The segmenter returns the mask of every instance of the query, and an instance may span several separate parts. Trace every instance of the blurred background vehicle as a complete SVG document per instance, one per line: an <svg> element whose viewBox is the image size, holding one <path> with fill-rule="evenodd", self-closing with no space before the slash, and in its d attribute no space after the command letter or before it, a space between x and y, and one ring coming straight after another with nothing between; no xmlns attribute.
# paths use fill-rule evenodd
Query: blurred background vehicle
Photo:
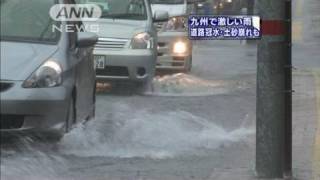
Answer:
<svg viewBox="0 0 320 180"><path fill-rule="evenodd" d="M193 4L195 4L196 14L201 15L212 15L213 13L213 4L212 6L213 2L212 1L200 0L197 1Z"/></svg>
<svg viewBox="0 0 320 180"><path fill-rule="evenodd" d="M254 3L250 0L187 0L190 1L196 1L194 6L195 12L194 14L203 15L217 15L221 14L226 15L235 15L240 14L242 8L248 8L249 5L254 5ZM253 8L254 7L250 8L253 9Z"/></svg>
<svg viewBox="0 0 320 180"><path fill-rule="evenodd" d="M189 10L187 0L151 0L151 6L153 11L155 12L159 10L169 10L169 15L170 17L168 21L164 22L154 23L158 31L158 44L157 46L158 50L157 69L162 70L175 70L180 71L187 72L191 71L192 65L192 42L188 38L188 31L187 27Z"/></svg>
<svg viewBox="0 0 320 180"><path fill-rule="evenodd" d="M157 51L156 47L157 39L157 35L156 30L153 25L153 21L165 21L168 19L168 15L166 11L157 11L153 17L152 15L150 5L148 0L94 0L79 0L78 3L92 3L103 4L102 17L97 22L93 22L99 24L99 40L94 51L96 67L97 82L113 82L117 83L122 82L132 82L143 89L149 86L154 76Z"/></svg>
<svg viewBox="0 0 320 180"><path fill-rule="evenodd" d="M243 2L243 0L213 0L212 3L213 10L214 14L232 15L236 15L239 14L242 7L241 5ZM246 5L245 3L244 5Z"/></svg>
<svg viewBox="0 0 320 180"><path fill-rule="evenodd" d="M65 28L68 25L75 25L81 22L61 22L53 21L48 13L51 7L56 3L62 3L65 1L45 0L31 0L27 1L21 0L12 0L8 1L1 1L1 75L0 79L1 89L0 93L1 97L1 131L24 130L56 131L61 133L69 131L74 123L80 120L84 120L93 117L95 112L95 77L92 51L98 37L95 34L87 32L77 32L75 27L72 32L58 31L52 31L52 26L57 25ZM74 2L70 0L66 0L70 4Z"/></svg>

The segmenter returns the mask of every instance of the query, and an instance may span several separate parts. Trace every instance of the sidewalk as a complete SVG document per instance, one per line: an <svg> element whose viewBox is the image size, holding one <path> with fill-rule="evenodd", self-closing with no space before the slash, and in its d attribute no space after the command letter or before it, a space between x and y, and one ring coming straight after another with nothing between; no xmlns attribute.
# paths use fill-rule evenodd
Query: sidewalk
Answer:
<svg viewBox="0 0 320 180"><path fill-rule="evenodd" d="M293 173L294 179L303 180L320 180L320 117L319 115L320 111L319 106L320 84L319 80L320 74L308 72L304 73L297 72L299 73L294 73L293 82L293 87L295 91L293 98ZM209 179L216 180L252 180L259 179L255 177L254 167L246 167L242 168L233 167L229 169L220 169L212 173ZM255 152L254 144L251 144L246 151L241 150L243 154L247 154L247 152ZM254 166L255 158L253 155L251 161L253 166ZM241 160L241 158L235 158L234 162ZM243 164L247 164L247 162L243 162Z"/></svg>
<svg viewBox="0 0 320 180"><path fill-rule="evenodd" d="M317 104L317 102L320 97L318 92L320 88L316 78L318 75L311 72L305 73L296 73L294 76L294 88L295 92L293 98L293 174L297 179L314 180L319 180L319 168L315 166L317 160L314 154L318 145L315 142L315 138L319 138L316 133L319 128L320 123L318 123L319 115L318 117L319 110Z"/></svg>

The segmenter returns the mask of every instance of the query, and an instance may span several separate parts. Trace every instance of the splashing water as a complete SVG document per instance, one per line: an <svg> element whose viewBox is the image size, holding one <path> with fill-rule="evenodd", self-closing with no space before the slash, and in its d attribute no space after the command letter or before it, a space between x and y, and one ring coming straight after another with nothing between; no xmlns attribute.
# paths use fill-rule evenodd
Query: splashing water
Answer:
<svg viewBox="0 0 320 180"><path fill-rule="evenodd" d="M189 153L196 154L201 149L214 149L231 142L236 142L241 140L254 132L252 128L242 128L229 132L213 123L200 117L195 116L188 112L180 111L161 113L152 113L142 110L131 113L130 108L124 104L119 104L114 112L105 117L100 117L90 122L86 126L80 125L63 138L60 145L60 150L62 153L71 154L79 156L101 156L124 157L139 157L166 158Z"/></svg>
<svg viewBox="0 0 320 180"><path fill-rule="evenodd" d="M13 152L9 153L9 157L3 157L3 153L6 154L9 152L2 151L1 164L1 179L12 180L55 180L60 178L62 174L58 172L64 172L68 167L65 161L61 156L55 155L49 155L46 153L35 149L31 147L26 147L28 151L23 153L19 153Z"/></svg>
<svg viewBox="0 0 320 180"><path fill-rule="evenodd" d="M209 120L194 115L188 112L182 111L175 111L163 113L155 113L145 110L135 110L125 103L118 103L114 104L109 113L104 113L104 116L99 116L94 120L90 121L86 124L80 124L69 133L65 135L59 144L53 149L42 145L40 149L34 146L33 140L28 139L18 147L24 152L6 151L2 151L1 162L1 179L16 180L26 180L30 179L39 180L54 180L63 178L68 176L67 172L72 162L67 157L71 158L76 157L112 157L121 158L144 157L158 159L171 158L186 155L199 155L207 150L215 149L235 142L242 141L254 132L253 128L248 128L242 127L232 131L228 131Z"/></svg>
<svg viewBox="0 0 320 180"><path fill-rule="evenodd" d="M221 94L227 93L227 89L222 81L210 81L201 79L194 76L182 73L177 73L179 74L168 75L161 77L159 76L154 78L153 83L153 88L152 92L147 92L146 95L170 96L201 96Z"/></svg>

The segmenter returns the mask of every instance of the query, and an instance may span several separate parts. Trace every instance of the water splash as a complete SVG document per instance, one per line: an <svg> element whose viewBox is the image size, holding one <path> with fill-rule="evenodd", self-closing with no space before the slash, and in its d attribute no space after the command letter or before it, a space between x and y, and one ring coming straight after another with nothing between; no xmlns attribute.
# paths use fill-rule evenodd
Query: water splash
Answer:
<svg viewBox="0 0 320 180"><path fill-rule="evenodd" d="M140 157L163 158L173 157L179 155L190 154L197 154L200 149L214 149L226 144L239 141L246 137L254 132L253 128L240 128L232 131L228 131L209 120L196 116L188 112L183 111L179 111L163 113L152 113L145 110L140 110L133 113L129 106L122 104L118 104L116 110L103 117L99 117L85 125L80 125L62 139L60 146L61 152L80 156L99 156L122 157Z"/></svg>
<svg viewBox="0 0 320 180"><path fill-rule="evenodd" d="M1 155L3 153L9 157L1 157L1 169L0 167L1 175L1 179L12 180L30 180L28 179L37 180L55 180L61 178L61 172L66 171L68 166L65 160L61 156L55 155L49 155L44 151L37 150L31 147L27 147L25 148L30 149L26 152L21 153L1 151ZM33 151L28 151L31 150Z"/></svg>
<svg viewBox="0 0 320 180"><path fill-rule="evenodd" d="M145 93L146 95L167 96L203 96L221 94L227 93L228 91L226 87L226 84L221 81L210 81L201 79L194 76L182 73L177 73L179 74L168 75L160 77L160 76L155 77L153 81L153 87L152 91Z"/></svg>

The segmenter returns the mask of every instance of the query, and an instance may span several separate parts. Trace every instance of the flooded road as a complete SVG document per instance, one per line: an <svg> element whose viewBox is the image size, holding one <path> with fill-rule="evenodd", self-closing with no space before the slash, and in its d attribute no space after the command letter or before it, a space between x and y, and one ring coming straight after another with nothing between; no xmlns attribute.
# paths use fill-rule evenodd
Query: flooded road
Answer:
<svg viewBox="0 0 320 180"><path fill-rule="evenodd" d="M240 46L238 42L234 43L228 42L225 47L236 47L238 51L243 53L242 60L247 62L243 64L243 69L252 68L251 74L240 74L242 67L238 68L238 76L234 71L223 79L213 76L211 72L219 74L222 78L224 71L203 71L204 64L211 63L211 67L223 63L223 59L209 58L211 49L206 50L199 45L194 49L203 51L202 55L195 59L194 72L188 74L176 73L155 77L152 89L144 94L115 94L107 92L98 93L96 108L96 117L85 124L80 124L58 141L45 139L45 137L28 135L20 136L2 144L1 155L1 178L10 180L15 179L109 179L141 177L147 174L155 177L164 173L170 177L176 173L188 176L193 165L198 166L192 176L208 176L214 166L218 167L224 163L221 156L226 151L231 151L234 147L239 148L247 146L254 140L255 75L255 66L254 57L247 55L255 52L250 47ZM252 64L248 66L248 56ZM218 51L222 46L216 46ZM197 72L202 72L202 75L197 75Z"/></svg>
<svg viewBox="0 0 320 180"><path fill-rule="evenodd" d="M1 136L1 179L6 180L139 180L150 179L154 180L217 179L226 179L224 175L231 172L245 180L254 177L255 152L256 50L256 45L244 45L237 41L204 41L195 43L194 52L194 66L190 74L178 73L155 77L151 90L144 94L116 94L108 92L101 92L97 95L96 118L77 126L60 140L53 139L39 135L32 135L26 134L7 137ZM300 72L320 67L317 54L320 46L318 32L317 16L313 16L312 20L296 26L311 27L312 37L297 33L293 50L293 62ZM294 78L296 91L295 100L295 117L306 119L310 118L309 107L305 105L315 99L313 90L305 91L305 87L313 86L311 76L298 74L299 78ZM304 159L302 160L296 156L294 167L299 169L300 176L309 180L311 168L307 164L310 160L310 150L298 155ZM308 6L295 5L297 11L301 15L293 17L296 21L300 21L308 9L319 9L320 3L313 0L309 0ZM300 148L311 147L311 140L296 135L294 146L299 148L293 153L300 153ZM299 130L301 123L295 118L295 134L302 134ZM253 176L244 176L249 173ZM315 15L320 13L312 11Z"/></svg>

